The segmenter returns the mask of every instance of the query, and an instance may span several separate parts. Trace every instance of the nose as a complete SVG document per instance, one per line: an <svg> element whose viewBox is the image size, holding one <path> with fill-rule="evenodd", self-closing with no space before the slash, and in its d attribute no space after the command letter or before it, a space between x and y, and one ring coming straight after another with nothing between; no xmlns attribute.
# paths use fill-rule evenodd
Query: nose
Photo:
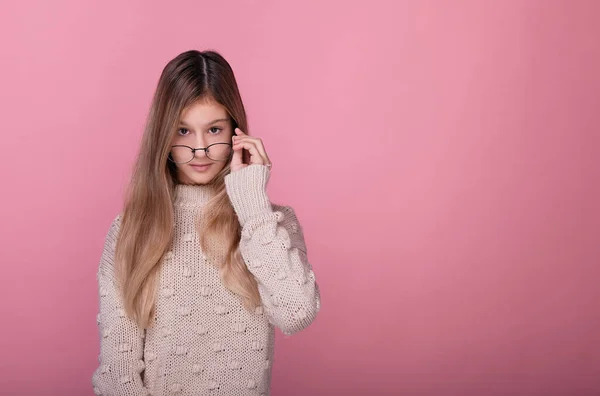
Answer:
<svg viewBox="0 0 600 396"><path fill-rule="evenodd" d="M196 137L195 146L193 147L198 148L206 148L207 143L203 134L197 134ZM197 157L206 156L206 154L205 150L197 150L195 153Z"/></svg>
<svg viewBox="0 0 600 396"><path fill-rule="evenodd" d="M195 145L196 148L205 148L207 143L205 140L206 140L204 134L200 133L197 133L195 137L196 138Z"/></svg>

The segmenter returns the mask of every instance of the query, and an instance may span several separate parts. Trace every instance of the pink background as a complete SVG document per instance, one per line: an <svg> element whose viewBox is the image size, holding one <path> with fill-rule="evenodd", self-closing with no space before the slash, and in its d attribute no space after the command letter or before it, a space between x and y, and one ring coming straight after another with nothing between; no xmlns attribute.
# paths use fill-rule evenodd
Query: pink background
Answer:
<svg viewBox="0 0 600 396"><path fill-rule="evenodd" d="M15 1L4 1L0 12L2 143L0 318L0 393L4 395L91 395L91 377L98 355L96 271L105 233L117 213L156 82L166 62L184 50L213 48L222 52L234 67L247 108L252 132L263 139L275 165L269 190L272 201L295 206L305 230L310 255L322 291L323 309L313 325L295 337L278 339L273 384L273 395L600 395L599 180L600 2L594 0L284 1L269 0L152 2L144 1Z"/></svg>

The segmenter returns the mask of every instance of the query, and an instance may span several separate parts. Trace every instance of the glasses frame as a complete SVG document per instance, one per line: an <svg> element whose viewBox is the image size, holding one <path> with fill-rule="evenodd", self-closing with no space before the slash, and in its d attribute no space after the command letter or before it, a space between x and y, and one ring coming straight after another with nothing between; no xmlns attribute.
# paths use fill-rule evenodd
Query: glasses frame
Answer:
<svg viewBox="0 0 600 396"><path fill-rule="evenodd" d="M173 160L170 153L168 159L172 162L176 164L185 164L190 162L195 159L196 151L204 151L207 158L213 161L220 162L228 161L231 157L233 153L233 150L230 150L230 153L227 158L220 160L215 160L210 157L209 152L210 147L217 145L226 145L232 147L232 143L222 142L216 142L218 143L213 143L204 148L193 148L189 146L185 145L174 145L170 148L180 147L184 147L188 148L192 152L192 156L190 160L186 162L177 162Z"/></svg>

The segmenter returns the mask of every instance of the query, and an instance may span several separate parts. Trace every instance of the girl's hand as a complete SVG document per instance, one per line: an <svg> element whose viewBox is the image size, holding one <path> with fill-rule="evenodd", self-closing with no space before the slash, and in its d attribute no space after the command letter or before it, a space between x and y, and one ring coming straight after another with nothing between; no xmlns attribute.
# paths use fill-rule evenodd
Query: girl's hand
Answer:
<svg viewBox="0 0 600 396"><path fill-rule="evenodd" d="M272 165L267 155L261 139L254 137L250 137L238 128L234 129L237 135L232 136L233 149L234 151L230 167L232 172L242 169L250 165L258 164L267 166L270 168ZM243 163L243 153L244 149L248 151L250 155L250 163L248 164Z"/></svg>

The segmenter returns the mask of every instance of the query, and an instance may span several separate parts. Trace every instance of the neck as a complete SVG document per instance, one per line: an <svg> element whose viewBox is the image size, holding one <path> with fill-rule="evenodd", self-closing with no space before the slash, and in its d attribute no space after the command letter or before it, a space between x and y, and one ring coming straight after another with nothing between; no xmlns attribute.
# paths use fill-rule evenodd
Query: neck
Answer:
<svg viewBox="0 0 600 396"><path fill-rule="evenodd" d="M175 200L174 202L175 206L194 207L198 207L203 205L215 195L214 187L207 185L195 185L177 184L175 187Z"/></svg>

